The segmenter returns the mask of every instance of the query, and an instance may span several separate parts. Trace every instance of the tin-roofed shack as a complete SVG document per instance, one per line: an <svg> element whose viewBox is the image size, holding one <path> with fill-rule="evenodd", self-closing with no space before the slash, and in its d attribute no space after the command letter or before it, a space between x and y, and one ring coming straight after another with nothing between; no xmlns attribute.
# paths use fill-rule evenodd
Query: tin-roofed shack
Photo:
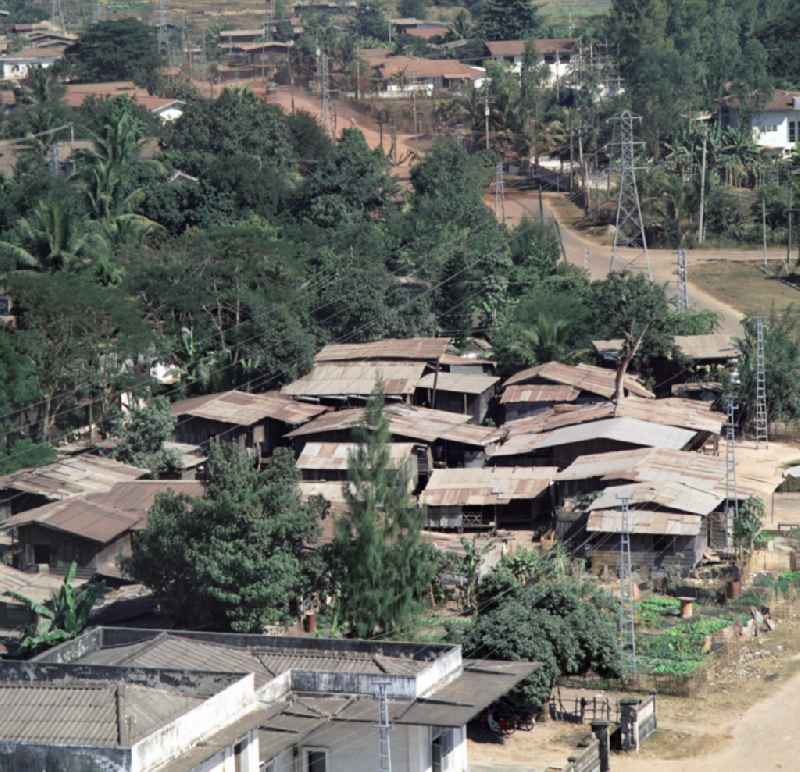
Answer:
<svg viewBox="0 0 800 772"><path fill-rule="evenodd" d="M371 360L424 362L434 364L447 352L450 342L450 338L410 338L406 339L385 339L361 344L328 344L315 357L316 363L333 362L354 362Z"/></svg>
<svg viewBox="0 0 800 772"><path fill-rule="evenodd" d="M109 459L86 454L74 456L65 456L53 463L37 467L25 469L0 477L0 524L11 515L39 507L48 503L86 494L108 492L115 484L139 479L149 475L149 470L135 467Z"/></svg>
<svg viewBox="0 0 800 772"><path fill-rule="evenodd" d="M348 477L348 468L351 455L355 453L359 446L353 443L307 442L295 463L305 481L346 481ZM404 469L408 479L409 492L416 490L419 482L418 452L425 452L427 448L410 443L392 443L388 447L390 465L395 468Z"/></svg>
<svg viewBox="0 0 800 772"><path fill-rule="evenodd" d="M177 421L175 435L177 442L206 446L212 438L232 444L259 457L266 457L280 444L288 431L309 421L325 412L328 408L318 405L298 402L278 392L255 394L233 390L226 392L191 398L173 403L171 410Z"/></svg>
<svg viewBox="0 0 800 772"><path fill-rule="evenodd" d="M557 532L559 538L585 545L585 555L591 557L592 571L617 570L621 535L623 529L621 503L622 499L628 500L630 509L632 563L636 570L662 569L685 575L700 562L709 544L710 534L714 521L711 515L724 507L724 495L717 491L707 490L676 480L664 480L657 482L638 482L605 487L585 511L571 511L575 501L568 500L559 514Z"/></svg>
<svg viewBox="0 0 800 772"><path fill-rule="evenodd" d="M426 527L446 529L518 527L543 531L549 529L553 508L552 483L558 469L542 467L503 467L471 469L439 469L435 470L420 497L420 503L426 507Z"/></svg>
<svg viewBox="0 0 800 772"><path fill-rule="evenodd" d="M499 440L500 433L497 429L469 424L469 417L449 412L397 404L386 406L384 413L394 442L404 442L423 443L431 448L434 464L457 467L485 465L485 448ZM355 439L353 430L362 425L366 414L365 409L355 408L334 412L317 418L287 435L294 443L298 451L307 441L328 442L350 442ZM425 476L430 472L422 453L418 454L420 476Z"/></svg>
<svg viewBox="0 0 800 772"><path fill-rule="evenodd" d="M122 576L119 559L131 555L131 533L146 526L148 512L160 492L172 491L195 497L204 495L203 485L196 481L144 481L117 484L107 492L72 497L17 514L5 521L3 529L12 529L15 536L12 550L16 567L25 571L37 571L63 575L74 560L80 577L89 577L95 574L117 578Z"/></svg>
<svg viewBox="0 0 800 772"><path fill-rule="evenodd" d="M560 384L530 384L506 386L500 401L506 422L539 414L551 408L556 404L569 403L574 403L581 392L575 386Z"/></svg>
<svg viewBox="0 0 800 772"><path fill-rule="evenodd" d="M568 365L553 361L525 369L508 378L504 383L503 387L526 384L559 384L572 386L580 390L577 401L581 402L594 401L601 399L611 399L615 393L615 371L586 364ZM626 397L631 395L650 399L654 398L654 394L632 375L626 375L624 382Z"/></svg>
<svg viewBox="0 0 800 772"><path fill-rule="evenodd" d="M422 404L431 408L468 415L476 424L480 424L487 417L499 378L482 374L468 375L446 372L436 372L425 375L417 384L415 398L416 404Z"/></svg>

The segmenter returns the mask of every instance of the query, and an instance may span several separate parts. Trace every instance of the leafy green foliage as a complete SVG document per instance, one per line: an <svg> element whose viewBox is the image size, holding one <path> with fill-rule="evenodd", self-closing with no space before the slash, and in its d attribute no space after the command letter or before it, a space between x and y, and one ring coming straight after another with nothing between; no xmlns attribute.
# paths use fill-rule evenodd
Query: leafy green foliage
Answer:
<svg viewBox="0 0 800 772"><path fill-rule="evenodd" d="M78 636L88 625L90 615L95 603L102 592L102 586L91 582L84 585L79 589L75 587L76 564L72 562L69 567L60 589L52 595L49 601L42 604L19 593L7 591L4 595L24 604L35 617L35 621L25 629L22 639L17 643L15 654L19 656L29 656Z"/></svg>
<svg viewBox="0 0 800 772"><path fill-rule="evenodd" d="M150 402L130 409L126 416L119 415L113 423L112 434L120 439L114 450L114 458L122 462L148 469L157 477L163 474L176 471L179 467L179 460L176 454L164 448L164 443L173 438L176 420L172 414L167 399L157 398Z"/></svg>
<svg viewBox="0 0 800 772"><path fill-rule="evenodd" d="M64 70L74 79L85 82L96 82L132 80L142 86L154 86L161 60L156 39L155 28L132 18L99 22L84 31L79 41L67 49L64 56Z"/></svg>
<svg viewBox="0 0 800 772"><path fill-rule="evenodd" d="M734 519L733 529L734 543L739 551L744 554L748 554L752 552L755 540L762 527L765 515L765 504L760 498L750 497L739 505L737 515Z"/></svg>
<svg viewBox="0 0 800 772"><path fill-rule="evenodd" d="M226 445L213 445L209 455L206 498L193 499L169 492L158 497L149 515L148 527L134 540L132 556L126 567L130 575L154 590L170 610L178 624L242 632L262 632L266 626L286 622L296 615L301 597L309 588L313 563L306 558L306 550L319 536L320 509L300 502L296 471L291 451L278 449L262 472L255 469L249 457Z"/></svg>
<svg viewBox="0 0 800 772"><path fill-rule="evenodd" d="M478 595L491 599L490 609L481 611L461 639L465 656L514 660L534 660L541 663L541 667L515 690L514 698L526 704L541 705L545 703L556 680L561 674L579 674L591 670L605 676L618 676L620 666L613 598L587 581L574 577L540 560L534 562L522 576L527 577L520 581L509 563L502 564L481 583Z"/></svg>
<svg viewBox="0 0 800 772"><path fill-rule="evenodd" d="M536 5L530 0L483 0L480 7L479 25L482 36L487 40L513 40L522 39L532 36L539 30L541 23Z"/></svg>
<svg viewBox="0 0 800 772"><path fill-rule="evenodd" d="M337 611L346 628L359 637L370 637L377 632L389 635L408 629L421 610L422 597L432 581L435 563L430 546L421 543L422 512L411 499L408 490L408 469L392 465L389 453L390 433L383 412L383 392L380 384L369 400L364 426L360 428L359 445L349 461L350 484L346 490L348 513L338 521L332 552L336 557L335 581L337 588Z"/></svg>

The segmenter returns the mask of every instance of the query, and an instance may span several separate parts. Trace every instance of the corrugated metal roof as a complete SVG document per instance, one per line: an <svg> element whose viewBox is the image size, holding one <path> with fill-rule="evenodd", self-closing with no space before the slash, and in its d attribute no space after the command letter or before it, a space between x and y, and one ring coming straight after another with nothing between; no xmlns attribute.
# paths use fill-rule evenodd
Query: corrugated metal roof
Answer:
<svg viewBox="0 0 800 772"><path fill-rule="evenodd" d="M308 442L304 447L296 463L297 469L314 470L348 470L350 456L360 447L354 443L320 443ZM390 460L395 466L400 466L415 457L415 445L407 443L390 443L388 449Z"/></svg>
<svg viewBox="0 0 800 772"><path fill-rule="evenodd" d="M417 387L432 389L436 385L437 390L475 395L479 395L492 389L500 379L496 377L486 375L440 372L438 373L429 373L418 381Z"/></svg>
<svg viewBox="0 0 800 772"><path fill-rule="evenodd" d="M195 481L139 481L119 484L106 493L71 498L28 510L8 518L0 526L5 529L33 524L38 524L52 529L69 533L103 544L107 543L127 531L146 524L146 517L158 494L171 490L191 496L201 496L205 492L202 483Z"/></svg>
<svg viewBox="0 0 800 772"><path fill-rule="evenodd" d="M609 480L628 480L634 482L656 482L676 480L699 489L725 495L725 462L723 458L687 451L653 448L593 454L580 457L571 465L557 475L557 481L578 480L597 478ZM770 495L775 486L772 480L758 478L739 468L737 472L737 496L741 499L754 495L764 497Z"/></svg>
<svg viewBox="0 0 800 772"><path fill-rule="evenodd" d="M425 489L420 496L420 503L429 506L471 506L504 505L513 500L534 499L549 487L558 471L555 467L487 467L463 469L438 469L433 471Z"/></svg>
<svg viewBox="0 0 800 772"><path fill-rule="evenodd" d="M439 359L439 364L446 366L476 366L490 367L494 368L496 363L492 360L483 358L477 356L450 354L449 353L442 355Z"/></svg>
<svg viewBox="0 0 800 772"><path fill-rule="evenodd" d="M279 392L256 394L233 390L231 391L192 398L173 403L171 407L172 414L176 416L187 415L242 426L249 426L270 418L294 426L302 424L327 411L327 407L313 404L298 402Z"/></svg>
<svg viewBox="0 0 800 772"><path fill-rule="evenodd" d="M330 363L316 364L310 373L283 387L284 394L300 396L346 396L350 395L367 396L371 394L379 380L383 382L384 394L394 396L403 396L412 394L425 368L425 362L407 363L373 361L354 363Z"/></svg>
<svg viewBox="0 0 800 772"><path fill-rule="evenodd" d="M725 498L718 492L701 489L677 480L668 480L657 483L645 482L606 488L591 504L590 510L615 509L619 507L621 497L629 498L631 505L652 504L697 515L707 515L714 511Z"/></svg>
<svg viewBox="0 0 800 772"><path fill-rule="evenodd" d="M328 344L315 357L316 363L340 361L356 361L372 359L385 360L404 360L428 362L434 362L445 354L450 343L450 338L410 338L406 339L387 339L357 344Z"/></svg>
<svg viewBox="0 0 800 772"><path fill-rule="evenodd" d="M738 358L740 354L734 342L733 336L725 334L705 334L698 335L674 336L674 345L684 356L693 361L712 361L716 360L725 361ZM623 344L623 339L593 340L592 345L601 356L614 358L618 356Z"/></svg>
<svg viewBox="0 0 800 772"><path fill-rule="evenodd" d="M109 491L116 483L135 480L149 474L149 470L120 463L104 457L89 455L65 457L51 464L22 470L0 477L0 489L12 489L41 495L53 500L59 500L74 496Z"/></svg>
<svg viewBox="0 0 800 772"><path fill-rule="evenodd" d="M118 747L118 686L112 682L76 681L72 683L0 683L0 740L10 742ZM120 695L123 720L131 716L132 743L150 734L153 730L168 723L202 702L199 698L181 695L166 689L155 689L127 683Z"/></svg>
<svg viewBox="0 0 800 772"><path fill-rule="evenodd" d="M687 399L671 398L651 400L628 397L618 403L604 402L574 405L568 404L555 405L532 416L507 422L503 426L509 436L550 431L557 428L615 417L634 418L659 424L719 434L725 421L725 415L712 409L712 404ZM504 396L511 390L529 388L516 386L506 389Z"/></svg>
<svg viewBox="0 0 800 772"><path fill-rule="evenodd" d="M673 536L695 536L699 534L703 519L699 515L678 514L647 510L637 509L631 511L631 532L635 534L647 534ZM587 532L622 533L622 511L609 509L590 512L586 528Z"/></svg>
<svg viewBox="0 0 800 772"><path fill-rule="evenodd" d="M511 436L506 442L488 449L489 457L517 455L557 446L602 439L649 447L669 448L678 450L687 446L694 438L696 433L692 431L648 422L633 418L610 418L589 423L563 427L549 432Z"/></svg>
<svg viewBox="0 0 800 772"><path fill-rule="evenodd" d="M776 492L773 497L772 508L769 514L769 519L765 520L764 527L768 529L772 525L777 523L792 524L796 524L800 527L800 493L780 493Z"/></svg>
<svg viewBox="0 0 800 772"><path fill-rule="evenodd" d="M580 390L570 385L556 384L532 384L528 385L522 385L506 386L500 401L501 404L520 403L555 402L567 403L572 402L578 397Z"/></svg>
<svg viewBox="0 0 800 772"><path fill-rule="evenodd" d="M53 593L58 591L63 583L63 578L49 573L34 573L24 572L0 562L0 603L7 604L16 604L16 601L3 594L9 591L19 593L38 602L44 602L50 599ZM86 582L82 579L73 579L73 586L80 586Z"/></svg>
<svg viewBox="0 0 800 772"><path fill-rule="evenodd" d="M451 432L457 428L468 429L465 425L470 420L469 416L451 412L404 405L391 405L384 408L384 413L393 435L421 440L427 442L432 442L447 432ZM338 411L321 416L304 426L289 433L287 438L295 438L351 429L363 425L366 415L365 409L358 408ZM470 434L467 430L465 434L476 438L479 433Z"/></svg>
<svg viewBox="0 0 800 772"><path fill-rule="evenodd" d="M504 387L517 384L521 384L536 379L541 379L572 386L584 391L608 398L614 397L616 372L615 371L599 367L582 364L572 366L557 362L549 362L544 364L528 368L512 376L505 381ZM643 398L654 398L654 394L645 387L633 376L627 375L625 379L625 387L630 393Z"/></svg>

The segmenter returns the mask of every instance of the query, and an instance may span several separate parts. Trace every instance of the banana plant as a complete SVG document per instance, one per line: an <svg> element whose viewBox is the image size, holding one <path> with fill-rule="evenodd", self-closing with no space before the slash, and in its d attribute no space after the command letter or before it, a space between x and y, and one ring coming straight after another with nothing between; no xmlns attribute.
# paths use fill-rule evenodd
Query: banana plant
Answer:
<svg viewBox="0 0 800 772"><path fill-rule="evenodd" d="M103 589L101 584L90 582L79 589L75 587L76 563L72 562L58 591L53 593L50 599L44 603L40 603L20 593L8 590L5 595L23 604L33 613L35 620L26 627L22 638L17 647L18 654L32 654L78 636L87 627L92 609Z"/></svg>

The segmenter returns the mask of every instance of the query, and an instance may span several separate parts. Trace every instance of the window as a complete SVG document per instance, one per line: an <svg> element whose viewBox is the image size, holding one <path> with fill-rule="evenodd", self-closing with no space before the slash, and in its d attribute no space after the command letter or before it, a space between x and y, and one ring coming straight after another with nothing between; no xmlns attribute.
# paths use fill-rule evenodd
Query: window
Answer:
<svg viewBox="0 0 800 772"><path fill-rule="evenodd" d="M431 754L432 772L445 772L448 768L448 757L453 747L453 734L452 730L446 729L439 729L433 728L432 733Z"/></svg>
<svg viewBox="0 0 800 772"><path fill-rule="evenodd" d="M306 748L303 755L304 763L303 768L303 772L328 772L329 768L328 763L329 750L320 748Z"/></svg>
<svg viewBox="0 0 800 772"><path fill-rule="evenodd" d="M35 544L33 548L34 550L34 563L38 565L50 565L50 545L43 545Z"/></svg>
<svg viewBox="0 0 800 772"><path fill-rule="evenodd" d="M800 122L789 121L789 143L796 143L798 140L798 127L800 126Z"/></svg>

